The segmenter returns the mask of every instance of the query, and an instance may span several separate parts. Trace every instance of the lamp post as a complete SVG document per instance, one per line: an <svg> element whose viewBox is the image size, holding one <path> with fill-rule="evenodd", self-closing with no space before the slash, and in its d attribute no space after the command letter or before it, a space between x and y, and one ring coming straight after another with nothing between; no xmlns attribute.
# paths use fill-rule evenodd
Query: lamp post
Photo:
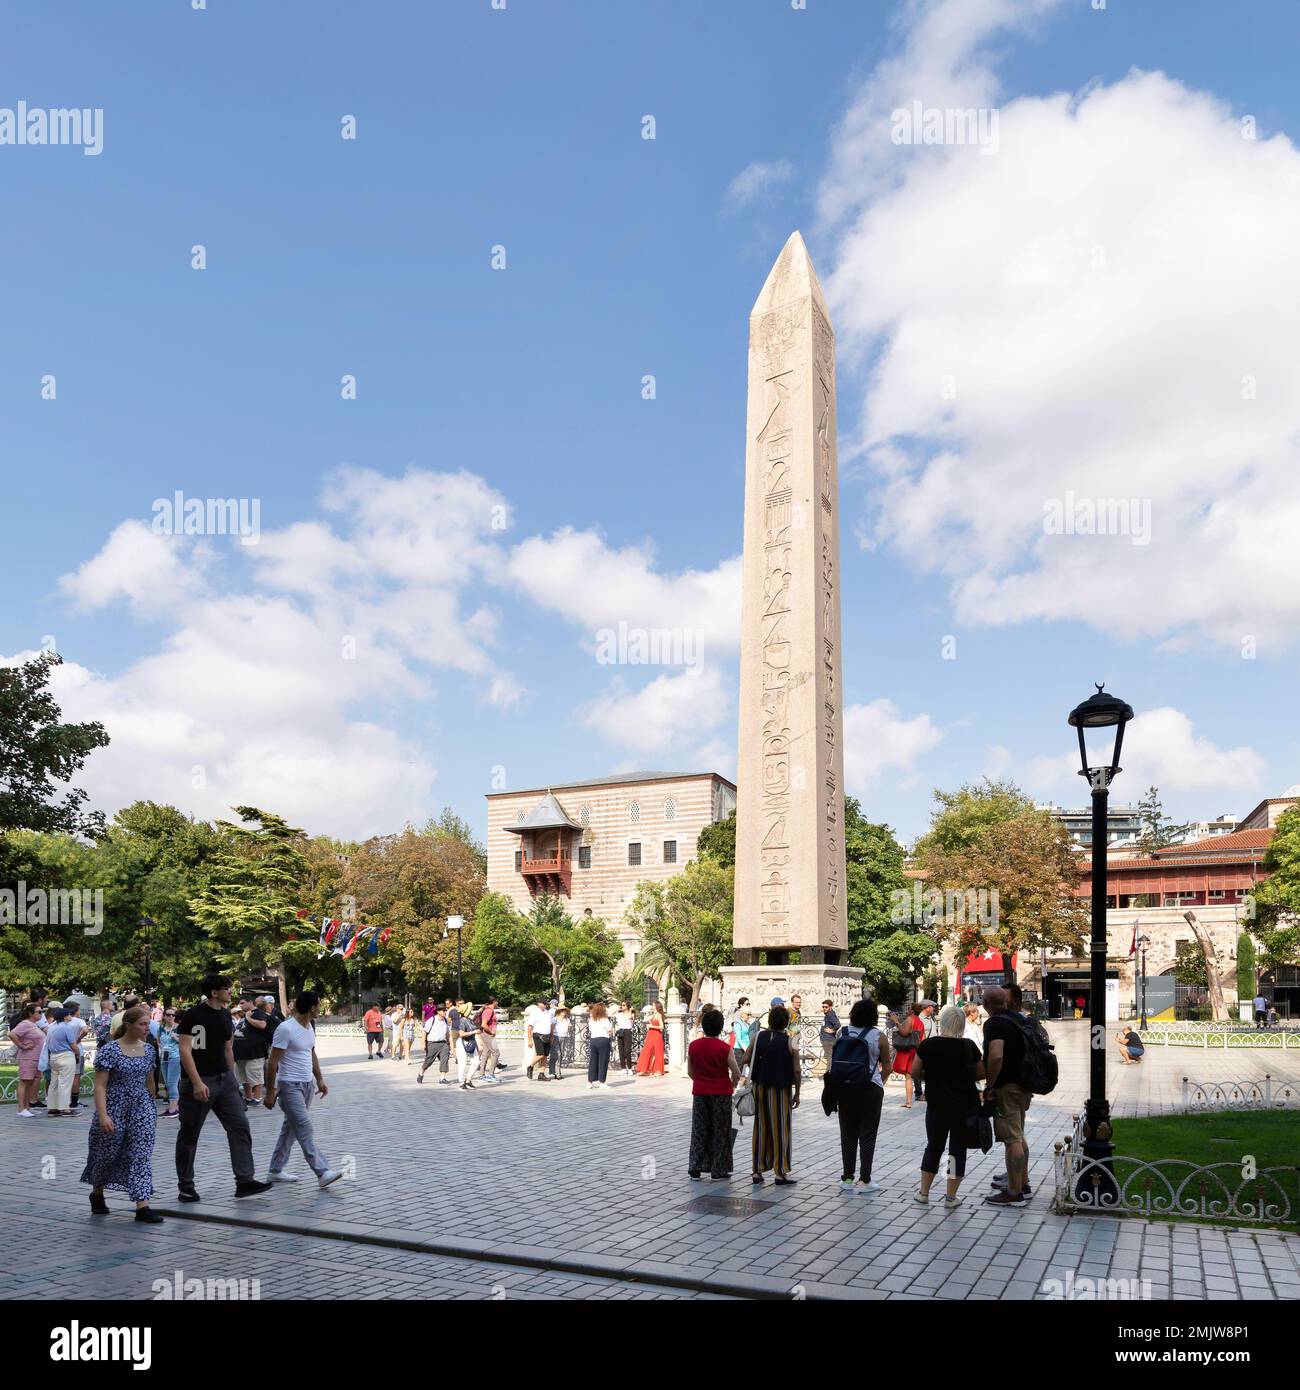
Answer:
<svg viewBox="0 0 1300 1390"><path fill-rule="evenodd" d="M1146 956L1149 939L1144 933L1137 937L1136 943L1140 953L1141 986L1140 1029L1144 1031L1148 1028L1147 1009L1147 979Z"/></svg>
<svg viewBox="0 0 1300 1390"><path fill-rule="evenodd" d="M1105 1170L1094 1167L1081 1181L1090 1202L1117 1200L1113 1174L1105 1181L1114 1152L1109 1102L1106 1093L1106 1037L1105 994L1107 946L1107 849L1109 786L1121 769L1119 763L1125 726L1134 716L1130 705L1105 692L1099 683L1095 693L1075 708L1067 719L1077 731L1083 776L1088 780L1092 798L1092 836L1089 1031L1089 1090L1083 1126L1085 1158L1105 1164ZM1084 730L1093 731L1094 746L1091 761ZM1113 748L1103 747L1110 737L1106 730L1115 730Z"/></svg>
<svg viewBox="0 0 1300 1390"><path fill-rule="evenodd" d="M151 937L154 921L149 915L143 915L140 924L144 929L145 935L144 958L145 980L145 995L152 993L151 961Z"/></svg>
<svg viewBox="0 0 1300 1390"><path fill-rule="evenodd" d="M442 939L446 939L451 931L456 932L457 950L457 1000L463 997L462 982L462 929L464 925L464 918L460 915L447 917Z"/></svg>

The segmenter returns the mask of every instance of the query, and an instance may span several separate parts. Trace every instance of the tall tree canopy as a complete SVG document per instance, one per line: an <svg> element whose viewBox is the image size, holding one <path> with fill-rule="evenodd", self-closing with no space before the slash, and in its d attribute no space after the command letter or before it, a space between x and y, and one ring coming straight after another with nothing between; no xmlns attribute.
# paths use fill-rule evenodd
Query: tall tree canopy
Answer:
<svg viewBox="0 0 1300 1390"><path fill-rule="evenodd" d="M639 882L632 904L625 913L625 920L640 932L643 943L637 965L660 979L671 979L686 993L689 1007L695 1008L705 982L733 961L733 917L734 869L708 857L689 862L681 871L667 880Z"/></svg>
<svg viewBox="0 0 1300 1390"><path fill-rule="evenodd" d="M66 783L81 769L92 750L108 745L108 735L99 722L75 724L62 723L61 712L48 688L51 672L63 659L53 652L45 652L20 666L0 667L0 833L12 829L96 835L103 830L103 814L84 810L87 793L82 789L69 789L60 796L57 784Z"/></svg>
<svg viewBox="0 0 1300 1390"><path fill-rule="evenodd" d="M1262 962L1267 970L1300 963L1300 804L1289 808L1279 817L1273 838L1266 851L1262 867L1269 876L1257 886L1254 896L1255 920L1250 928L1262 947Z"/></svg>
<svg viewBox="0 0 1300 1390"><path fill-rule="evenodd" d="M217 821L219 837L204 887L190 904L195 918L206 933L223 968L238 976L305 966L316 959L317 940L305 938L296 916L306 871L305 834L275 814L250 806L234 807L241 823Z"/></svg>
<svg viewBox="0 0 1300 1390"><path fill-rule="evenodd" d="M1136 843L1138 848L1148 854L1156 850L1183 843L1187 839L1190 829L1189 823L1174 823L1165 816L1157 787L1151 786L1144 797L1139 800L1140 832Z"/></svg>
<svg viewBox="0 0 1300 1390"><path fill-rule="evenodd" d="M601 918L585 917L571 918L558 898L540 894L526 913L518 913L501 894L487 893L478 904L466 949L494 992L510 1005L522 1004L543 996L560 998L572 1004L605 1000L612 973L622 956L622 947Z"/></svg>
<svg viewBox="0 0 1300 1390"><path fill-rule="evenodd" d="M875 998L896 1004L911 996L914 980L938 949L937 939L920 924L897 921L894 909L898 894L909 890L911 881L904 873L905 855L890 826L866 821L855 798L845 797L845 828L849 953L851 963L864 969L866 990Z"/></svg>
<svg viewBox="0 0 1300 1390"><path fill-rule="evenodd" d="M926 875L925 887L944 893L945 909L932 920L938 937L952 942L961 958L977 949L998 951L1008 958L1014 952L1045 947L1082 954L1089 919L1086 905L1072 893L1080 878L1080 867L1066 830L1044 810L1038 810L1013 783L986 779L982 784L962 786L956 793L934 792L937 805L929 832L916 844L915 861ZM988 921L981 921L966 908L981 891L986 895ZM963 910L949 913L945 904L958 901L959 894Z"/></svg>

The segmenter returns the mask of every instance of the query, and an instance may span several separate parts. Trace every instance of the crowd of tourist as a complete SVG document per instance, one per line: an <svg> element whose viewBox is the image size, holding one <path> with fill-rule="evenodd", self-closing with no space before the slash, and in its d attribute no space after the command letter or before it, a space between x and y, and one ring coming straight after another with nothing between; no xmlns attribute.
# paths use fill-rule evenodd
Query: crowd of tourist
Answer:
<svg viewBox="0 0 1300 1390"><path fill-rule="evenodd" d="M295 1144L323 1189L340 1179L316 1145L310 1114L311 1099L328 1094L315 1047L319 997L303 991L285 1016L272 995L231 1002L231 979L215 974L203 978L197 1003L167 1007L153 997L111 993L99 1005L82 995L52 1005L45 990L35 988L8 1021L18 1057L18 1116L60 1118L92 1111L85 1170L92 1214L107 1213L106 1190L123 1191L136 1205L136 1220L153 1225L163 1219L151 1211L153 1154L159 1117L177 1119L175 1163L179 1201L199 1202L193 1167L203 1124L211 1111L226 1135L237 1198L299 1180L287 1167ZM994 1205L1017 1205L1031 1198L1024 1121L1033 1093L1023 1074L1039 1026L1026 1014L1018 986L986 990L982 1004L947 1005L923 999L881 1028L874 1002L859 998L842 1024L830 1000L822 1000L817 1029L823 1060L821 1108L839 1121L842 1193L870 1195L879 1189L871 1173L886 1087L892 1077L901 1078L904 1108L925 1105L925 1142L914 1201L927 1205L947 1151L943 1205L957 1208L969 1150L1003 1143L1007 1165L985 1200ZM684 1058L693 1093L687 1168L690 1178L731 1179L739 1129L751 1118L751 1183L793 1186L793 1131L804 1079L801 1052L802 999L773 997L761 1013L743 996L729 1017L705 1003ZM419 1063L418 1085L436 1065L438 1084L465 1092L501 1082L500 1006L494 995L481 1005L462 999L426 1000L419 1012L405 1004L372 1005L362 1017L367 1059ZM626 1001L587 1005L587 1087L605 1090L612 1068L631 1078L666 1074L665 1012L658 1000L649 1007L638 1052L639 1013ZM561 1000L538 998L524 1010L520 1075L539 1084L563 1080L575 1023ZM281 1110L281 1128L265 1180L256 1178L247 1111L256 1107ZM80 1092L88 1039L94 1039L92 1104L82 1105ZM1140 1058L1140 1040L1128 1030L1119 1037L1123 1062Z"/></svg>
<svg viewBox="0 0 1300 1390"><path fill-rule="evenodd" d="M360 1022L366 1038L367 1059L414 1063L414 1049L422 1048L422 1062L415 1082L423 1084L426 1072L437 1064L439 1085L454 1085L462 1091L476 1090L476 1084L499 1084L499 1072L510 1067L501 1057L497 1036L502 1020L496 995L483 1004L448 997L440 1002L429 996L418 1014L405 1004L371 1005ZM659 1001L650 1006L645 1039L634 1063L637 1016L628 1000L616 1004L594 1003L587 1006L587 1084L590 1089L608 1089L611 1066L629 1078L665 1076L665 1014ZM571 1011L558 1000L538 998L524 1009L522 1073L530 1082L562 1081L574 1027ZM453 1059L456 1065L455 1080L450 1074Z"/></svg>

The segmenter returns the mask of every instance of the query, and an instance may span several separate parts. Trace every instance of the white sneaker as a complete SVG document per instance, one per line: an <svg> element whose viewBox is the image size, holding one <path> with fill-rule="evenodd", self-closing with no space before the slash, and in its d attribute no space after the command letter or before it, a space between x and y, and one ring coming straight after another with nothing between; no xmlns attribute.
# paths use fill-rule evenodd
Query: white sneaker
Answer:
<svg viewBox="0 0 1300 1390"><path fill-rule="evenodd" d="M913 1193L913 1201L918 1204L929 1205L929 1199L928 1195L919 1192Z"/></svg>
<svg viewBox="0 0 1300 1390"><path fill-rule="evenodd" d="M33 1118L37 1117L36 1112L29 1109L17 1112L19 1117L29 1118Z"/></svg>
<svg viewBox="0 0 1300 1390"><path fill-rule="evenodd" d="M947 1209L952 1210L958 1208L964 1204L964 1198L959 1195L954 1196L945 1196L943 1205Z"/></svg>
<svg viewBox="0 0 1300 1390"><path fill-rule="evenodd" d="M319 1188L323 1190L334 1183L341 1179L343 1175L340 1171L328 1170L323 1174L319 1176L318 1183Z"/></svg>
<svg viewBox="0 0 1300 1390"><path fill-rule="evenodd" d="M858 1195L870 1196L880 1190L880 1185L874 1181L863 1182L860 1178L854 1184L854 1192Z"/></svg>
<svg viewBox="0 0 1300 1390"><path fill-rule="evenodd" d="M275 1172L273 1171L268 1173L269 1180L274 1183L291 1183L299 1181L298 1175L285 1171Z"/></svg>

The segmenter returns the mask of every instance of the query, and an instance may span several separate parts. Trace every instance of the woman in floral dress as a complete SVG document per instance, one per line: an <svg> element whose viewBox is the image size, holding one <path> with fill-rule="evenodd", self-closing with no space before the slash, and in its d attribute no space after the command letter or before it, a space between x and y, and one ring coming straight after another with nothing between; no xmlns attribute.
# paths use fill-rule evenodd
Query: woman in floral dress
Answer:
<svg viewBox="0 0 1300 1390"><path fill-rule="evenodd" d="M110 1211L104 1198L105 1187L126 1192L136 1203L136 1222L159 1225L164 1219L150 1210L149 1200L153 1193L152 1156L156 1133L155 1084L156 1048L149 1036L150 1010L142 1005L127 1009L111 1040L96 1050L94 1099L95 1121L89 1132L88 1162L80 1180L91 1185L90 1204L92 1214L103 1215Z"/></svg>

